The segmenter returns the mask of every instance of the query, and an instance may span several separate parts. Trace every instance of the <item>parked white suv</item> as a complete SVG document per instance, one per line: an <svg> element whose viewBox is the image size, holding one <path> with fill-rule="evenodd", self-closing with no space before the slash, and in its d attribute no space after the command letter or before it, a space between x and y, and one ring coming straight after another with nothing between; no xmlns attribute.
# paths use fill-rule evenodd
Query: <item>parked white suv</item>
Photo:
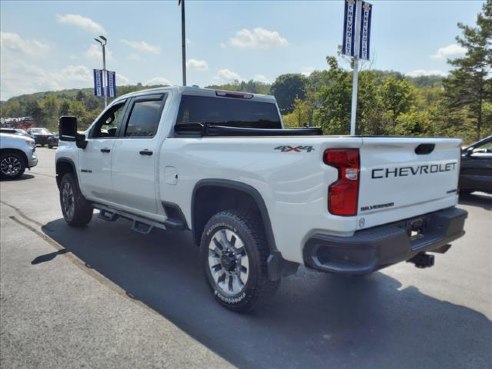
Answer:
<svg viewBox="0 0 492 369"><path fill-rule="evenodd" d="M11 179L16 178L22 175L26 168L36 167L38 160L35 150L35 142L33 138L16 134L12 134L0 133L0 177L3 179Z"/></svg>

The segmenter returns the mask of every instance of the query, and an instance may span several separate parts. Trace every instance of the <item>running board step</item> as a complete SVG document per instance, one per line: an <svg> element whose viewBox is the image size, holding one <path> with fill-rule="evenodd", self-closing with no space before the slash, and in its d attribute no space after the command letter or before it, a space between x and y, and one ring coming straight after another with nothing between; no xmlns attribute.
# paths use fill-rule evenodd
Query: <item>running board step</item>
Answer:
<svg viewBox="0 0 492 369"><path fill-rule="evenodd" d="M178 219L172 219L168 218L164 223L164 224L167 228L171 228L177 230L185 230L186 228L184 222Z"/></svg>
<svg viewBox="0 0 492 369"><path fill-rule="evenodd" d="M132 230L139 233L147 235L152 231L153 227L152 225L138 221L139 220L133 220L133 223L131 229Z"/></svg>
<svg viewBox="0 0 492 369"><path fill-rule="evenodd" d="M106 221L113 222L117 220L120 216L118 214L105 210L100 210L99 217L101 219L102 219Z"/></svg>
<svg viewBox="0 0 492 369"><path fill-rule="evenodd" d="M158 222L136 215L126 212L117 209L111 208L105 205L94 203L93 206L100 211L99 216L102 219L106 221L115 221L120 218L126 219L132 222L131 230L135 231L139 233L147 235L151 232L153 228L158 228L163 230L167 230L166 224Z"/></svg>

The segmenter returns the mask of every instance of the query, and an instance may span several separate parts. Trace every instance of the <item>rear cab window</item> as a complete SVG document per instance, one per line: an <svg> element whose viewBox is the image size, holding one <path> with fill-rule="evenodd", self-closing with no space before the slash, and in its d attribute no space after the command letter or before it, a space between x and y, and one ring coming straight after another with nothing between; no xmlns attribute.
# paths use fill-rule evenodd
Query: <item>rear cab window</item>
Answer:
<svg viewBox="0 0 492 369"><path fill-rule="evenodd" d="M182 95L176 123L178 124L189 123L204 123L231 127L250 128L281 129L282 125L276 104L272 102L257 101L248 99L190 95Z"/></svg>

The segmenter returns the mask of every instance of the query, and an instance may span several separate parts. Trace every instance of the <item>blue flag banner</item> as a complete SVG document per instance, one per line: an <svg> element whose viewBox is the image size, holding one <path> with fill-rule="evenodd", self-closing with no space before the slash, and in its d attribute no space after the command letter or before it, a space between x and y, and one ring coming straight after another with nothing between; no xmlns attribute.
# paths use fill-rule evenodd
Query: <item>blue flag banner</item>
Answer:
<svg viewBox="0 0 492 369"><path fill-rule="evenodd" d="M108 82L107 89L107 96L110 97L116 97L116 79L115 72L113 71L107 71L107 84Z"/></svg>
<svg viewBox="0 0 492 369"><path fill-rule="evenodd" d="M342 49L342 54L349 56L355 56L354 48L355 40L354 42L355 32L355 22L356 8L356 4L355 0L345 0L344 26L343 40Z"/></svg>
<svg viewBox="0 0 492 369"><path fill-rule="evenodd" d="M97 96L104 96L103 79L103 71L98 69L94 69L93 71L94 75L94 95Z"/></svg>
<svg viewBox="0 0 492 369"><path fill-rule="evenodd" d="M360 25L360 40L359 55L360 59L369 60L370 56L370 38L371 26L372 8L372 4L366 2L362 2L362 8Z"/></svg>

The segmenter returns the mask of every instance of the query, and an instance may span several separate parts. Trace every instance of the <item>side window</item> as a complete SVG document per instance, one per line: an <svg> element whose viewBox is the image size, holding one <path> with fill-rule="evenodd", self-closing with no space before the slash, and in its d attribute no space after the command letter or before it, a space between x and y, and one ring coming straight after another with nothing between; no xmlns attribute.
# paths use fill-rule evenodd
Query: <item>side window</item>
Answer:
<svg viewBox="0 0 492 369"><path fill-rule="evenodd" d="M474 148L473 151L473 153L492 153L492 141L491 141L483 144Z"/></svg>
<svg viewBox="0 0 492 369"><path fill-rule="evenodd" d="M487 142L480 144L482 145L477 146L473 149L471 153L471 157L475 158L488 159L492 158L492 141Z"/></svg>
<svg viewBox="0 0 492 369"><path fill-rule="evenodd" d="M156 98L138 99L134 103L129 116L124 136L127 137L153 137L157 131L163 107L163 97Z"/></svg>
<svg viewBox="0 0 492 369"><path fill-rule="evenodd" d="M93 129L91 134L91 138L110 137L115 137L118 129L121 125L123 118L124 113L125 101L116 104L109 109L96 123Z"/></svg>

